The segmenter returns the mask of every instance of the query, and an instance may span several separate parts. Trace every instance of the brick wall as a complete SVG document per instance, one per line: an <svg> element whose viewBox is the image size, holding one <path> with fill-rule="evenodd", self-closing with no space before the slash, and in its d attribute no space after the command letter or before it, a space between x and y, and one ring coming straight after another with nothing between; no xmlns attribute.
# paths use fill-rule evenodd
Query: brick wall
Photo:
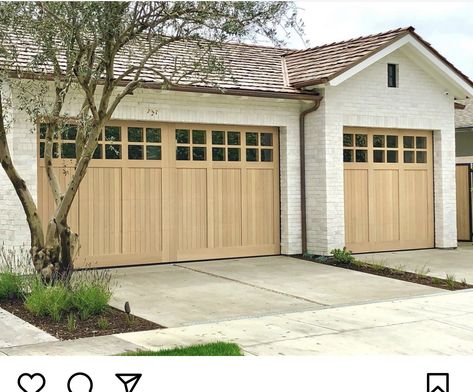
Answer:
<svg viewBox="0 0 473 392"><path fill-rule="evenodd" d="M324 105L315 113L307 117L307 148L308 170L306 174L307 182L308 216L308 237L309 251L316 254L326 254L333 248L340 248L344 246L344 207L342 142L343 126L353 126L429 130L434 130L435 243L437 247L456 247L456 236L455 160L454 115L453 97L444 95L445 87L413 62L402 50L398 50L367 68L338 86L326 88L324 92ZM387 88L387 63L399 63L399 88Z"/></svg>

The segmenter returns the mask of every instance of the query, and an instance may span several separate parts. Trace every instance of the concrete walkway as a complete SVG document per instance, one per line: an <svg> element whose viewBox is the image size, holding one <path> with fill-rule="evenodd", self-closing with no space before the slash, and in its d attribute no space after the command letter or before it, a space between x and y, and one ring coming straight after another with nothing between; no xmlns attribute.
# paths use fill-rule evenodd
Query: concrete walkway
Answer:
<svg viewBox="0 0 473 392"><path fill-rule="evenodd" d="M116 271L117 287L111 304L121 309L126 301L130 301L132 313L167 327L176 327L235 319L274 315L289 312L323 309L327 307L403 298L439 292L442 290L429 287L329 266L284 256L224 260L143 267L125 268Z"/></svg>
<svg viewBox="0 0 473 392"><path fill-rule="evenodd" d="M407 271L421 273L426 273L431 276L435 276L441 278L445 278L446 274L453 275L458 282L464 279L469 283L473 284L473 244L463 242L458 244L458 248L450 250L434 249L410 251L388 252L365 254L356 255L357 258L368 262L382 263L391 267L401 267Z"/></svg>
<svg viewBox="0 0 473 392"><path fill-rule="evenodd" d="M413 298L359 305L342 306L309 311L297 311L271 316L254 317L152 331L123 334L107 337L9 348L0 350L4 355L49 355L56 354L79 355L110 355L140 349L161 349L200 343L219 341L235 342L241 346L247 355L473 355L473 289L460 292L446 292Z"/></svg>

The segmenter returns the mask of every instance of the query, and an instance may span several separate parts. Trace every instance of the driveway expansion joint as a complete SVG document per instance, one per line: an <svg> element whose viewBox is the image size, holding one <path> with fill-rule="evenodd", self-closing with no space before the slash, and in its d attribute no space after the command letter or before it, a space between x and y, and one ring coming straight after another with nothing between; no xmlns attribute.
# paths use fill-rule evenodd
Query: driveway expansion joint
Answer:
<svg viewBox="0 0 473 392"><path fill-rule="evenodd" d="M318 305L327 307L331 305L324 303L316 301L303 297L287 293L272 289L260 286L246 282L236 279L231 278L221 275L204 271L194 268L180 264L174 264L174 266L195 272L222 279L248 286L254 288L281 295L291 298L296 299Z"/></svg>

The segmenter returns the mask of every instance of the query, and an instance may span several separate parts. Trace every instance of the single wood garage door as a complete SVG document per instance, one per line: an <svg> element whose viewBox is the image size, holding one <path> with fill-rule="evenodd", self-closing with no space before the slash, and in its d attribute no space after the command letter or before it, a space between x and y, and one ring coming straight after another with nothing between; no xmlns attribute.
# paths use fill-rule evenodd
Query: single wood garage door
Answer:
<svg viewBox="0 0 473 392"><path fill-rule="evenodd" d="M272 128L185 124L126 122L115 122L106 127L92 162L74 203L69 222L80 235L81 247L76 266L108 266L276 254L280 254L278 130ZM71 125L58 135L55 150L54 169L64 187L69 178L75 152L75 127ZM39 131L39 205L42 218L50 216L53 206L52 196L49 190L42 157L44 131Z"/></svg>
<svg viewBox="0 0 473 392"><path fill-rule="evenodd" d="M346 247L353 252L365 252L410 249L430 248L434 246L433 177L432 131L418 131L375 129L345 128L343 137L344 151L345 224Z"/></svg>

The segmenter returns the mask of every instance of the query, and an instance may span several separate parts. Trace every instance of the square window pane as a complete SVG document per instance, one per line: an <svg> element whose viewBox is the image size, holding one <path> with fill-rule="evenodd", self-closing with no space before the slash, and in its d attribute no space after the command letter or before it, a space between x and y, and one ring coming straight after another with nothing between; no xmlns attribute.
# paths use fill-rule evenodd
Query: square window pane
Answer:
<svg viewBox="0 0 473 392"><path fill-rule="evenodd" d="M106 145L105 146L105 158L108 159L121 159L121 145L114 145L108 144Z"/></svg>
<svg viewBox="0 0 473 392"><path fill-rule="evenodd" d="M40 139L45 139L46 137L47 128L47 124L43 123L41 123L39 129Z"/></svg>
<svg viewBox="0 0 473 392"><path fill-rule="evenodd" d="M416 137L416 148L419 149L426 149L427 143L427 138L425 137Z"/></svg>
<svg viewBox="0 0 473 392"><path fill-rule="evenodd" d="M228 148L228 161L240 161L240 148Z"/></svg>
<svg viewBox="0 0 473 392"><path fill-rule="evenodd" d="M177 143L182 144L189 144L190 142L190 131L186 129L176 129L176 139Z"/></svg>
<svg viewBox="0 0 473 392"><path fill-rule="evenodd" d="M53 146L52 158L59 158L59 147L58 143L54 143ZM46 143L42 142L40 144L40 158L44 158L45 152L45 144Z"/></svg>
<svg viewBox="0 0 473 392"><path fill-rule="evenodd" d="M404 163L414 163L414 152L412 151L404 151Z"/></svg>
<svg viewBox="0 0 473 392"><path fill-rule="evenodd" d="M427 153L424 151L416 151L416 162L419 163L426 163L427 161Z"/></svg>
<svg viewBox="0 0 473 392"><path fill-rule="evenodd" d="M144 155L143 146L141 145L129 145L128 148L128 159L131 160L140 160L144 159Z"/></svg>
<svg viewBox="0 0 473 392"><path fill-rule="evenodd" d="M353 162L353 150L349 149L344 149L343 152L343 161L346 162Z"/></svg>
<svg viewBox="0 0 473 392"><path fill-rule="evenodd" d="M356 150L355 156L356 158L356 162L366 162L368 161L367 156L367 150Z"/></svg>
<svg viewBox="0 0 473 392"><path fill-rule="evenodd" d="M223 131L212 131L212 144L219 145L224 145L225 143L225 132Z"/></svg>
<svg viewBox="0 0 473 392"><path fill-rule="evenodd" d="M161 160L161 146L146 146L146 159L149 160Z"/></svg>
<svg viewBox="0 0 473 392"><path fill-rule="evenodd" d="M384 150L373 150L373 162L378 163L383 163L384 161ZM357 161L358 163L358 160Z"/></svg>
<svg viewBox="0 0 473 392"><path fill-rule="evenodd" d="M412 136L403 136L403 144L404 148L414 148L414 137Z"/></svg>
<svg viewBox="0 0 473 392"><path fill-rule="evenodd" d="M355 137L355 142L357 147L367 147L367 135L365 134L357 134Z"/></svg>
<svg viewBox="0 0 473 392"><path fill-rule="evenodd" d="M261 145L264 146L272 146L273 144L273 137L272 133L261 133Z"/></svg>
<svg viewBox="0 0 473 392"><path fill-rule="evenodd" d="M246 160L251 162L255 162L258 161L258 149L252 148L248 148L250 149L246 149Z"/></svg>
<svg viewBox="0 0 473 392"><path fill-rule="evenodd" d="M225 159L225 149L223 148L217 147L219 148L214 147L213 149L212 147L212 160L215 161L224 161Z"/></svg>
<svg viewBox="0 0 473 392"><path fill-rule="evenodd" d="M143 142L143 128L135 127L129 127L128 130L128 141L131 142Z"/></svg>
<svg viewBox="0 0 473 392"><path fill-rule="evenodd" d="M397 163L398 161L398 151L396 150L388 150L387 153L387 162L390 163Z"/></svg>
<svg viewBox="0 0 473 392"><path fill-rule="evenodd" d="M61 146L61 156L62 158L71 159L75 159L76 157L76 147L75 143L63 143Z"/></svg>
<svg viewBox="0 0 473 392"><path fill-rule="evenodd" d="M103 155L103 151L102 153L103 148L101 144L98 144L93 154L92 158L95 159L102 159Z"/></svg>
<svg viewBox="0 0 473 392"><path fill-rule="evenodd" d="M159 128L146 128L146 142L151 143L161 143L161 129Z"/></svg>
<svg viewBox="0 0 473 392"><path fill-rule="evenodd" d="M264 162L272 162L273 160L273 150L271 149L262 149L261 152L261 161Z"/></svg>
<svg viewBox="0 0 473 392"><path fill-rule="evenodd" d="M121 141L121 129L120 127L116 127L106 126L105 129L105 140L108 141ZM112 158L106 158L109 159L114 159Z"/></svg>
<svg viewBox="0 0 473 392"><path fill-rule="evenodd" d="M240 145L240 132L227 132L227 143L230 145Z"/></svg>
<svg viewBox="0 0 473 392"><path fill-rule="evenodd" d="M343 146L346 147L353 147L353 134L344 134L343 137Z"/></svg>
<svg viewBox="0 0 473 392"><path fill-rule="evenodd" d="M192 143L195 144L206 144L206 131L204 130L193 130L192 133Z"/></svg>
<svg viewBox="0 0 473 392"><path fill-rule="evenodd" d="M398 136L394 135L388 135L387 138L387 147L390 148L398 148Z"/></svg>
<svg viewBox="0 0 473 392"><path fill-rule="evenodd" d="M69 124L66 124L61 130L61 139L64 140L68 140L73 141L71 140L76 140L77 132L77 126Z"/></svg>
<svg viewBox="0 0 473 392"><path fill-rule="evenodd" d="M247 132L246 135L246 145L253 146L257 146L258 144L258 133L252 132Z"/></svg>
<svg viewBox="0 0 473 392"><path fill-rule="evenodd" d="M44 154L45 144L46 143L42 142L41 141L39 150L40 158L44 158Z"/></svg>
<svg viewBox="0 0 473 392"><path fill-rule="evenodd" d="M206 159L206 147L193 147L193 160L196 161L205 161Z"/></svg>
<svg viewBox="0 0 473 392"><path fill-rule="evenodd" d="M177 147L176 150L176 160L190 160L190 148L188 147Z"/></svg>
<svg viewBox="0 0 473 392"><path fill-rule="evenodd" d="M383 135L373 135L373 147L380 148L381 148L385 146L385 136Z"/></svg>

